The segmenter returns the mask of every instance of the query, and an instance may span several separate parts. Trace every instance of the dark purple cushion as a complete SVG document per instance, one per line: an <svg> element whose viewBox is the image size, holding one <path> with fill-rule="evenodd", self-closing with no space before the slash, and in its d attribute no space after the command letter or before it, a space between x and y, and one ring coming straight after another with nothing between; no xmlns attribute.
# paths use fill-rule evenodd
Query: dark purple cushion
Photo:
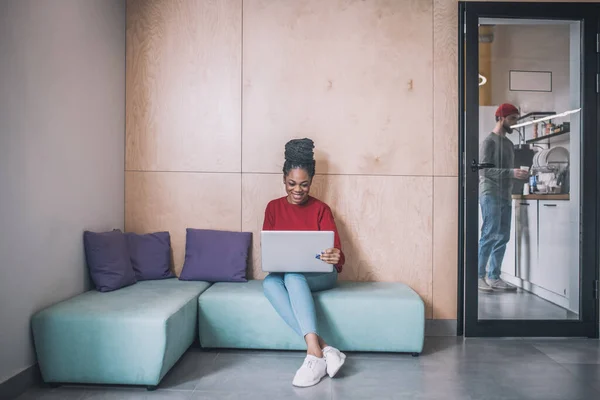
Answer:
<svg viewBox="0 0 600 400"><path fill-rule="evenodd" d="M98 233L87 231L84 232L84 244L86 260L91 277L97 290L101 292L107 292L119 289L136 283L135 273L132 267L128 251L126 237L120 230L114 230L109 232Z"/></svg>
<svg viewBox="0 0 600 400"><path fill-rule="evenodd" d="M147 234L125 233L127 239L128 249L133 269L138 281L149 280L157 280L171 278L175 276L170 269L170 264L171 256L170 252L171 248L170 236L169 232L156 232Z"/></svg>
<svg viewBox="0 0 600 400"><path fill-rule="evenodd" d="M198 280L210 282L246 282L246 269L252 233L248 232L236 232L212 230L194 229L188 228L186 232L186 250L184 266L179 278L181 280Z"/></svg>

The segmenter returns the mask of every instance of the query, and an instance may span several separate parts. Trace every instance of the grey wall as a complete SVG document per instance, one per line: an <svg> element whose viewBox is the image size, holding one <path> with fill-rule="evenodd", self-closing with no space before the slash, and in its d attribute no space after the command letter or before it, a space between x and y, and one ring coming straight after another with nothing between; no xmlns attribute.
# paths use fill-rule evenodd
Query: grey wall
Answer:
<svg viewBox="0 0 600 400"><path fill-rule="evenodd" d="M31 315L44 307L82 292L89 288L82 241L83 229L104 230L124 227L125 42L125 0L0 0L0 383L36 363L29 324Z"/></svg>
<svg viewBox="0 0 600 400"><path fill-rule="evenodd" d="M570 28L568 24L563 23L554 25L497 25L494 30L494 41L492 47L492 104L500 104L507 102L517 105L524 114L534 111L551 111L562 112L569 109L570 89L569 63L570 59ZM510 70L541 71L552 71L552 92L539 92L509 91L509 80Z"/></svg>

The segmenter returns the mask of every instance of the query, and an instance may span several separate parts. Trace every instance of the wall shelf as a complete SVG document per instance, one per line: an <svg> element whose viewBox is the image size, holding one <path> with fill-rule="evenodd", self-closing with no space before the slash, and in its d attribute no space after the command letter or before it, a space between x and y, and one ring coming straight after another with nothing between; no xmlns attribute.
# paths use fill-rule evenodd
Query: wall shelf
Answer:
<svg viewBox="0 0 600 400"><path fill-rule="evenodd" d="M546 116L556 115L556 112L552 111L537 111L535 112L531 112L525 115L521 116L518 120L519 121L529 118L534 117L548 117ZM534 120L537 118L533 118Z"/></svg>
<svg viewBox="0 0 600 400"><path fill-rule="evenodd" d="M570 133L570 131L564 131L562 132L554 133L546 135L540 136L537 138L526 140L526 144L529 144L541 142L564 135Z"/></svg>

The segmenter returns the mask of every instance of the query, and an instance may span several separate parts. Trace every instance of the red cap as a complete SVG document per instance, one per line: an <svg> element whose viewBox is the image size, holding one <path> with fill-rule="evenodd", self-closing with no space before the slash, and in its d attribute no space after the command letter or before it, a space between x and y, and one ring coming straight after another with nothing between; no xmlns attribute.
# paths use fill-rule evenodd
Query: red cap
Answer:
<svg viewBox="0 0 600 400"><path fill-rule="evenodd" d="M496 111L495 116L501 118L506 117L513 114L520 114L519 110L513 105L511 104L505 103L501 105L500 105Z"/></svg>

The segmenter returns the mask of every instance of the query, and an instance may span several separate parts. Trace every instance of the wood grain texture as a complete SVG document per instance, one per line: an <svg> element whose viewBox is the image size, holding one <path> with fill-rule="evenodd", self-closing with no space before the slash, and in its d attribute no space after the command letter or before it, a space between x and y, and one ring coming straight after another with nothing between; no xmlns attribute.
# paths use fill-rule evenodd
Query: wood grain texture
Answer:
<svg viewBox="0 0 600 400"><path fill-rule="evenodd" d="M185 256L185 246L186 228L211 229L241 231L241 174L221 174L154 172L126 172L125 209L125 229L130 232L145 233L165 230L170 232L173 251L174 270L179 276Z"/></svg>
<svg viewBox="0 0 600 400"><path fill-rule="evenodd" d="M260 243L260 234L264 220L264 212L267 205L270 200L280 197L285 196L282 174L248 174L244 173L242 176L242 231L253 232L252 262L249 271L249 275L255 279L263 279L266 275L261 268Z"/></svg>
<svg viewBox="0 0 600 400"><path fill-rule="evenodd" d="M243 155L242 170L246 172L279 173L282 168L284 143L294 137L311 137L317 145L317 173L397 175L432 175L433 167L432 155L433 27L431 1L413 0L400 1L388 0L357 1L347 0L299 0L293 1L245 0L243 14Z"/></svg>
<svg viewBox="0 0 600 400"><path fill-rule="evenodd" d="M455 0L433 0L433 46L434 52L433 75L434 84L433 89L433 144L434 176L458 176L458 60L457 56L458 12Z"/></svg>
<svg viewBox="0 0 600 400"><path fill-rule="evenodd" d="M316 175L310 194L324 201L332 208L347 261L340 279L355 281L394 281L406 283L420 294L426 303L428 319L432 317L432 226L433 200L432 196L433 182L431 177L351 176ZM285 195L281 174L243 174L242 230L254 232L253 276L261 280L265 276L260 267L259 241L266 205L269 200Z"/></svg>
<svg viewBox="0 0 600 400"><path fill-rule="evenodd" d="M457 315L457 294L458 220L458 177L434 177L433 240L433 291L432 298L434 319L455 319Z"/></svg>
<svg viewBox="0 0 600 400"><path fill-rule="evenodd" d="M198 0L158 1L146 0L127 0L126 67L126 170L239 172L241 167L241 0L202 1Z"/></svg>

